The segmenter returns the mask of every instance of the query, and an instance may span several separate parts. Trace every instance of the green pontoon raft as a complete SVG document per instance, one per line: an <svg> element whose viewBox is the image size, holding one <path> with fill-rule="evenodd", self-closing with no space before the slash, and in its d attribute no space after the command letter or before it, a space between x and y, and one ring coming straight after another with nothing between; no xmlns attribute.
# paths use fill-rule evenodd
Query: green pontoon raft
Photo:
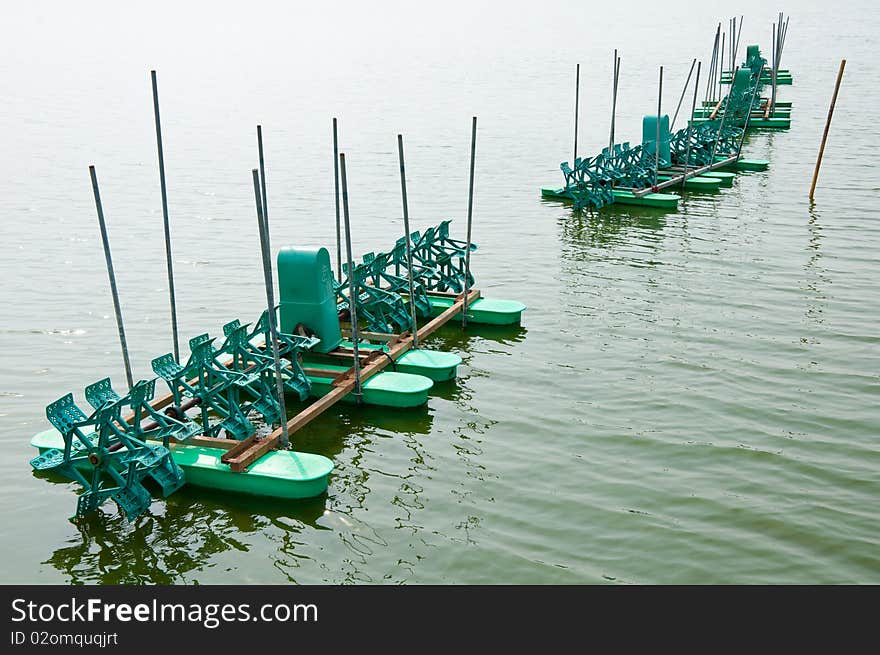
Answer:
<svg viewBox="0 0 880 655"><path fill-rule="evenodd" d="M522 312L526 309L525 305L517 301L491 298L479 298L468 306L468 322L473 324L492 325L515 325L521 322ZM437 316L448 310L453 306L455 299L448 296L435 296L428 294L431 305L431 316ZM452 318L459 317L461 312L457 312Z"/></svg>
<svg viewBox="0 0 880 655"><path fill-rule="evenodd" d="M760 97L761 88L768 82L767 63L756 44L747 47L745 62L733 72L725 73L732 83L726 94L716 98L717 83L708 85L705 100L696 108L698 90L694 84L694 110L687 126L675 132L671 131L669 116L660 113L643 117L641 143L632 147L629 142L615 143L613 121L609 145L594 157L575 157L573 163L563 162L559 165L566 181L563 187L545 187L541 189L542 198L573 203L575 209L590 207L598 209L610 204L622 204L675 210L680 197L668 190L706 192L732 187L736 172L761 171L768 169L769 161L741 157L746 131L752 128L789 128L791 119L791 102L777 100L775 86L771 97ZM778 70L778 55L774 64L777 84L786 79L787 71ZM717 32L712 67L719 50ZM577 151L577 125L575 131L575 155ZM688 74L685 91L692 77Z"/></svg>
<svg viewBox="0 0 880 655"><path fill-rule="evenodd" d="M329 476L334 466L330 459L316 454L277 450L269 452L243 472L234 474L221 458L227 451L221 448L175 444L170 449L173 460L182 469L187 483L194 486L250 495L289 499L309 498L321 495L327 489ZM64 450L65 444L62 436L57 430L51 429L35 435L30 444L43 454L52 449ZM84 469L89 465L85 459L80 468Z"/></svg>
<svg viewBox="0 0 880 655"><path fill-rule="evenodd" d="M613 189L613 200L614 204L648 207L669 210L676 210L681 196L675 194L663 193L649 193L640 197L635 196L630 190ZM567 202L572 202L573 198L567 194L565 188L545 187L541 189L542 198Z"/></svg>
<svg viewBox="0 0 880 655"><path fill-rule="evenodd" d="M148 509L153 497L144 483L149 477L167 497L186 483L227 492L287 499L311 498L326 492L334 463L323 455L286 450L281 441L338 402L359 402L403 410L424 405L434 384L454 380L462 360L459 354L427 349L420 342L462 312L466 302L470 324L506 325L519 323L525 306L518 302L481 297L463 260L466 248L448 236L449 221L410 236L419 272L412 276L415 304L402 292L406 266L397 247L393 253L368 253L346 280L335 281L327 250L283 249L278 256L279 305L275 308L281 378L277 383L271 347L273 315L266 310L253 325L234 320L223 326L223 343L205 333L190 340L190 358L181 364L169 353L153 360L154 379L137 381L126 395L117 394L108 377L84 388L92 414L82 411L70 393L47 406L47 417L54 428L35 434L30 443L40 453L30 461L35 470L57 472L85 487L78 500L76 518L80 519L113 499L127 518L133 519ZM294 396L302 406L289 421L276 393L280 383L285 397ZM356 289L357 326L351 325L351 288ZM155 399L155 381L167 382L169 394ZM270 426L270 433L260 435L259 424ZM418 348L411 329L417 319ZM351 339L355 326L359 339Z"/></svg>

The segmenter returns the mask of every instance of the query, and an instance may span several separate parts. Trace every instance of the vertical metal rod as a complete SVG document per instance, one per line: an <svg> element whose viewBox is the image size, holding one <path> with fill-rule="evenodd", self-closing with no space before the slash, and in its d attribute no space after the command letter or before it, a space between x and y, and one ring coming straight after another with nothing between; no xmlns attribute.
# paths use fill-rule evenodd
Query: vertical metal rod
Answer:
<svg viewBox="0 0 880 655"><path fill-rule="evenodd" d="M409 220L405 170L405 165L402 134L398 134L398 145L402 198L404 229L404 236L406 247L407 266L408 272L409 299L411 318L411 328L413 343L413 349L418 349L418 332L415 297L413 275L412 252L411 247L411 236Z"/></svg>
<svg viewBox="0 0 880 655"><path fill-rule="evenodd" d="M730 60L732 66L735 59L735 46L737 31L737 21L736 17L732 17L732 26L730 44Z"/></svg>
<svg viewBox="0 0 880 655"><path fill-rule="evenodd" d="M771 48L772 54L771 81L771 87L770 110L769 114L772 118L775 103L777 78L778 62L776 52L776 48L778 44L776 33L776 24L772 23L772 44Z"/></svg>
<svg viewBox="0 0 880 655"><path fill-rule="evenodd" d="M783 26L782 35L780 39L780 45L779 50L780 62L781 64L781 52L784 46L784 43L787 36L788 26L790 17L786 17L785 21Z"/></svg>
<svg viewBox="0 0 880 655"><path fill-rule="evenodd" d="M809 195L809 198L812 202L818 177L819 171L830 126L846 62L846 59L842 59L840 65L831 104L829 108L823 135L814 172Z"/></svg>
<svg viewBox="0 0 880 655"><path fill-rule="evenodd" d="M355 283L355 273L353 264L348 197L345 157L344 153L340 153L339 157L340 163L342 187L342 195L348 272L349 292L349 306L351 321L351 329L354 359L353 366L355 381L355 388L354 393L358 404L362 404L363 400L360 373L359 344L359 330L357 313L358 289Z"/></svg>
<svg viewBox="0 0 880 655"><path fill-rule="evenodd" d="M263 221L268 227L268 212L265 167L261 125L257 125L257 135L258 153L260 180L260 187L262 203L262 211ZM267 245L269 242L267 231Z"/></svg>
<svg viewBox="0 0 880 655"><path fill-rule="evenodd" d="M339 166L339 160L337 130L337 118L332 118L333 132L334 164L335 186L335 207L336 229L337 263L337 271L338 281L342 281L341 235L340 212L340 189Z"/></svg>
<svg viewBox="0 0 880 655"><path fill-rule="evenodd" d="M732 63L735 62L738 51L738 47L742 31L742 27L744 16L741 16L739 21L738 28L736 33L736 37L733 54Z"/></svg>
<svg viewBox="0 0 880 655"><path fill-rule="evenodd" d="M698 61L692 105L691 120L688 121L686 154L682 182L682 189L684 187L687 176L691 146L691 135L694 116L696 105L701 68L701 62Z"/></svg>
<svg viewBox="0 0 880 655"><path fill-rule="evenodd" d="M613 151L615 140L616 103L617 99L620 59L617 53L617 49L614 49L613 91L612 110L610 131L609 152Z"/></svg>
<svg viewBox="0 0 880 655"><path fill-rule="evenodd" d="M282 434L278 444L283 448L287 448L290 442L288 430L284 386L281 369L277 328L275 316L274 287L272 276L271 251L268 222L261 199L261 187L260 174L256 168L252 172L261 249L261 255L266 292L267 306L267 313L273 358L277 394L280 408L280 419Z"/></svg>
<svg viewBox="0 0 880 655"><path fill-rule="evenodd" d="M465 257L465 272L464 293L462 313L462 327L466 329L467 323L468 300L469 288L470 266L470 256L472 240L472 219L473 199L476 137L477 123L477 117L474 115L472 125L472 136L470 166L469 191L467 226L466 250Z"/></svg>
<svg viewBox="0 0 880 655"><path fill-rule="evenodd" d="M658 103L655 148L655 160L654 185L658 184L658 179L660 152L660 135L661 109L662 97L663 75L663 66L660 66L659 80Z"/></svg>
<svg viewBox="0 0 880 655"><path fill-rule="evenodd" d="M781 39L781 35L783 27L783 12L779 12L778 16L777 37L779 39Z"/></svg>
<svg viewBox="0 0 880 655"><path fill-rule="evenodd" d="M723 93L722 89L723 85L724 67L724 45L726 34L722 34L722 43L720 55L720 70L718 76L718 98L720 101L723 97ZM730 83L732 86L732 78Z"/></svg>
<svg viewBox="0 0 880 655"><path fill-rule="evenodd" d="M705 97L706 101L714 100L715 86L714 87L715 71L716 67L721 24L719 23L717 28L713 45L712 55L710 61L710 65L707 74L707 81ZM710 88L711 90L711 97L710 94Z"/></svg>
<svg viewBox="0 0 880 655"><path fill-rule="evenodd" d="M734 48L736 32L736 17L731 17L731 25L729 45L729 61L731 68L734 64L734 60L733 58L734 52Z"/></svg>
<svg viewBox="0 0 880 655"><path fill-rule="evenodd" d="M670 132L672 132L684 97L686 93L694 68L697 62L697 58L694 58L687 77L686 82L684 86L678 102L672 122L670 124Z"/></svg>
<svg viewBox="0 0 880 655"><path fill-rule="evenodd" d="M755 83L750 100L749 108L746 116L737 150L737 162L739 161L746 134L750 121L755 98L757 96L757 92L760 85L759 82L764 68L763 63L760 69L759 68L758 82Z"/></svg>
<svg viewBox="0 0 880 655"><path fill-rule="evenodd" d="M722 113L712 150L711 156L709 160L710 165L715 163L715 158L717 151L719 141L721 137L726 116L728 112L727 109L730 103L730 93L733 87L732 81L735 77L740 67L736 67L732 74L731 85L729 86L727 99L728 101L724 112Z"/></svg>
<svg viewBox="0 0 880 655"><path fill-rule="evenodd" d="M572 163L572 168L576 168L577 150L578 124L579 110L579 73L580 65L577 63L576 70L576 95L575 104L574 127L574 149Z"/></svg>
<svg viewBox="0 0 880 655"><path fill-rule="evenodd" d="M151 69L151 76L159 167L160 183L164 228L167 273L169 288L169 295L173 344L174 360L180 362L178 328L171 247L171 245L166 186L164 159L158 96L156 71Z"/></svg>
<svg viewBox="0 0 880 655"><path fill-rule="evenodd" d="M129 356L115 277L101 200L94 166L89 166L89 170L93 189L102 241L109 278L117 325L123 357L126 376L129 389L133 388L133 381Z"/></svg>
<svg viewBox="0 0 880 655"><path fill-rule="evenodd" d="M786 18L781 30L777 30L776 37L777 41L775 57L776 77L774 80L774 85L771 103L771 110L775 110L776 94L778 83L778 74L784 43L787 33L789 18Z"/></svg>

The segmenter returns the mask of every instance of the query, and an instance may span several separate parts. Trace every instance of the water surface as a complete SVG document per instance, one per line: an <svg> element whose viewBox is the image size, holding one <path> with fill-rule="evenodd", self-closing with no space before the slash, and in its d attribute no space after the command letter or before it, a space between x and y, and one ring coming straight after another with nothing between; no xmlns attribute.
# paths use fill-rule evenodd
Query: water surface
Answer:
<svg viewBox="0 0 880 655"><path fill-rule="evenodd" d="M878 73L872 39L880 26L872 3L801 3L793 15L783 63L796 78L779 96L794 103L792 130L749 135L744 152L773 162L768 172L740 175L732 188L712 196L688 195L675 214L618 207L579 214L539 198L540 186L562 182L557 163L571 156L574 65L582 63L580 153L595 154L608 140L612 49L622 49L617 140L638 140L641 115L655 111L657 66L665 66L664 107L674 109L692 57L708 58L715 23L727 20L730 4L705 2L682 12L639 1L591 12L585 3L334 4L332 10L215 3L209 11L166 2L135 9L111 3L6 6L0 31L3 155L0 159L0 300L6 310L0 318L0 497L3 582L304 583L880 583L880 446L880 341L878 183L874 167ZM468 331L446 327L428 342L464 358L457 383L438 385L426 408L407 412L334 408L296 436L296 448L329 456L337 463L326 497L299 503L264 501L188 489L154 503L149 513L130 526L109 505L107 515L81 532L66 520L75 510L75 484L36 478L28 467L30 436L46 427L44 405L109 374L120 388L124 379L87 168L97 165L135 373L147 377L151 358L171 349L149 77L151 67L158 70L182 337L213 331L232 318L255 319L264 300L250 170L256 165L255 124L264 125L274 246L335 247L330 118L338 115L348 163L355 253L389 247L401 230L396 133L406 135L410 211L418 228L452 217L455 233L464 236L471 115L479 115L473 265L484 295L519 299L530 307L520 328ZM849 59L814 206L805 198L838 63ZM746 1L744 41L768 47L775 8Z"/></svg>

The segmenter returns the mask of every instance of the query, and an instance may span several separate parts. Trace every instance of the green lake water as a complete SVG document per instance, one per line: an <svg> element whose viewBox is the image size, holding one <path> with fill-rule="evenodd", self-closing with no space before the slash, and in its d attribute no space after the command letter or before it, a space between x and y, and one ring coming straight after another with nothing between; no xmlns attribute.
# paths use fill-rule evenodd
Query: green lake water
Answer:
<svg viewBox="0 0 880 655"><path fill-rule="evenodd" d="M665 66L664 111L673 111L693 56L708 62L715 25L735 7L712 2L677 9L643 1L594 11L585 3L451 3L425 8L412 3L286 9L218 3L200 11L168 2L132 9L119 4L8 6L0 33L2 156L0 160L0 345L0 509L3 519L0 583L880 583L880 227L876 108L880 81L873 44L880 22L871 2L794 5L783 61L795 79L778 97L793 103L791 130L749 134L743 154L772 161L769 171L739 175L732 188L710 195L687 194L675 213L620 207L580 213L540 198L540 187L562 183L558 162L571 159L575 63L581 63L580 155L595 155L608 140L612 50L622 57L616 140L638 142L642 115L656 111L658 66ZM171 349L149 71L158 69L181 337L212 331L234 317L255 321L265 300L250 171L256 164L255 124L264 126L273 246L334 247L331 116L338 116L347 161L354 253L388 248L402 231L395 135L405 134L410 209L414 230L452 217L454 237L464 238L471 115L479 116L472 264L484 296L516 299L529 306L520 328L442 329L424 345L462 355L458 381L436 386L426 407L408 412L338 406L294 436L295 448L330 456L336 465L326 497L299 503L266 501L185 488L128 525L109 504L102 519L79 531L72 523L76 485L31 474L29 437L47 427L44 405L109 374L121 389L124 378L87 167L97 165L135 376L148 377L150 359ZM740 55L755 41L768 53L776 7L750 0L735 6L745 19ZM813 206L806 197L839 62L849 59Z"/></svg>

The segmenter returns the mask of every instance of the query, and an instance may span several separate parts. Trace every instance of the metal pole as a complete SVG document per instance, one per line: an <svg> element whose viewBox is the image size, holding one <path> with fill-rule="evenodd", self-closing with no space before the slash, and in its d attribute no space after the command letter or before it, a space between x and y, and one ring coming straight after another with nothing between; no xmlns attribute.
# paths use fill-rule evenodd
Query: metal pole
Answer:
<svg viewBox="0 0 880 655"><path fill-rule="evenodd" d="M655 149L655 160L654 185L656 185L658 181L660 143L660 132L661 110L662 97L663 75L663 66L660 66L659 80L658 103Z"/></svg>
<svg viewBox="0 0 880 655"><path fill-rule="evenodd" d="M697 62L697 58L694 58L687 77L686 82L684 86L672 121L670 125L670 132L672 132L684 97L686 93L694 68Z"/></svg>
<svg viewBox="0 0 880 655"><path fill-rule="evenodd" d="M615 140L616 101L618 88L619 72L620 59L617 54L617 49L615 49L614 54L613 88L613 96L609 148L609 152L613 151Z"/></svg>
<svg viewBox="0 0 880 655"><path fill-rule="evenodd" d="M280 409L280 420L282 431L282 435L279 443L282 448L287 448L289 444L289 435L287 423L286 406L280 360L278 337L275 315L274 288L272 276L271 257L271 247L269 241L268 223L261 200L261 187L259 171L253 168L252 172L261 248L261 254L267 302L267 312L273 357L277 393Z"/></svg>
<svg viewBox="0 0 880 655"><path fill-rule="evenodd" d="M260 182L260 187L262 203L262 211L263 221L268 227L268 212L265 169L261 125L257 125L257 135L258 151ZM267 246L269 242L267 231Z"/></svg>
<svg viewBox="0 0 880 655"><path fill-rule="evenodd" d="M731 61L732 65L735 61L736 57L738 53L738 47L742 31L742 27L744 16L741 16L740 19L738 29L736 33L736 37L733 54L733 57Z"/></svg>
<svg viewBox="0 0 880 655"><path fill-rule="evenodd" d="M779 39L781 39L781 36L783 28L783 12L779 12L778 16L777 37Z"/></svg>
<svg viewBox="0 0 880 655"><path fill-rule="evenodd" d="M707 73L707 77L706 90L704 95L704 99L707 103L712 100L714 95L713 78L714 80L714 70L716 62L716 58L718 42L718 31L716 31L715 39L713 44L713 48L709 66ZM710 96L710 88L712 91L712 96Z"/></svg>
<svg viewBox="0 0 880 655"><path fill-rule="evenodd" d="M579 108L579 71L580 65L577 63L576 70L576 96L575 105L574 128L574 149L572 163L572 168L576 168L577 150L578 122Z"/></svg>
<svg viewBox="0 0 880 655"><path fill-rule="evenodd" d="M846 59L842 59L840 64L834 92L828 114L815 168L809 195L810 200L813 200L817 180L831 121L835 106L846 62Z"/></svg>
<svg viewBox="0 0 880 655"><path fill-rule="evenodd" d="M726 33L722 35L722 43L720 55L720 69L718 75L718 97L720 101L723 97L723 93L722 89L723 85L724 65L724 42L726 37ZM730 83L732 86L732 78Z"/></svg>
<svg viewBox="0 0 880 655"><path fill-rule="evenodd" d="M788 16L785 20L782 31L782 35L780 39L779 54L780 62L781 64L781 54L787 34L788 26L790 18Z"/></svg>
<svg viewBox="0 0 880 655"><path fill-rule="evenodd" d="M356 287L351 246L351 238L346 170L344 153L340 153L339 157L341 170L342 192L348 272L349 292L349 305L354 359L353 366L355 381L355 388L354 393L358 404L362 404L363 400L360 375L359 344L359 330L357 314L358 291Z"/></svg>
<svg viewBox="0 0 880 655"><path fill-rule="evenodd" d="M691 146L691 134L698 92L698 88L701 70L701 62L699 62L697 66L697 72L695 81L695 85L692 104L691 120L688 121L687 134L687 141L685 163L685 167L682 182L682 189L684 185L687 178L687 171L689 163L689 158Z"/></svg>
<svg viewBox="0 0 880 655"><path fill-rule="evenodd" d="M759 82L756 82L754 86L748 111L746 117L737 151L736 160L739 161L740 156L744 141L751 117L754 102L759 86ZM760 78L763 73L763 63L759 70L758 81Z"/></svg>
<svg viewBox="0 0 880 655"><path fill-rule="evenodd" d="M716 32L710 64L707 76L707 83L705 97L706 101L714 100L714 91L715 93L714 78L715 70L717 62L717 58L721 24L719 22ZM710 88L711 90L711 98L710 95Z"/></svg>
<svg viewBox="0 0 880 655"><path fill-rule="evenodd" d="M160 184L163 215L167 273L169 288L169 294L173 343L173 353L176 361L180 362L178 328L172 258L166 187L163 147L160 118L156 71L151 69L151 77L158 153Z"/></svg>
<svg viewBox="0 0 880 655"><path fill-rule="evenodd" d="M729 45L730 62L731 67L735 61L735 46L737 31L737 21L735 16L731 20L731 39Z"/></svg>
<svg viewBox="0 0 880 655"><path fill-rule="evenodd" d="M772 53L771 83L771 87L770 110L769 114L772 118L776 94L777 73L778 63L776 52L777 43L776 28L775 22L772 26L772 45L771 49Z"/></svg>
<svg viewBox="0 0 880 655"><path fill-rule="evenodd" d="M467 227L467 234L465 260L465 271L464 294L462 313L462 327L466 329L467 323L468 299L469 289L470 265L470 257L472 238L472 220L474 177L476 133L477 125L477 117L474 115L472 125L472 137L470 167L469 192Z"/></svg>
<svg viewBox="0 0 880 655"><path fill-rule="evenodd" d="M734 47L736 31L736 17L731 17L731 27L730 31L731 37L730 41L728 45L729 49L729 59L731 68L734 64L734 58L733 60L734 51Z"/></svg>
<svg viewBox="0 0 880 655"><path fill-rule="evenodd" d="M402 135L398 133L398 145L402 195L403 217L404 224L408 275L409 294L411 318L411 328L413 343L413 349L418 349L418 331L414 288L410 230L406 184L405 170L405 166Z"/></svg>
<svg viewBox="0 0 880 655"><path fill-rule="evenodd" d="M129 356L121 311L109 244L96 173L94 166L89 166L89 170L96 204L97 213L110 284L116 319L123 357L126 376L129 389L133 388L133 381Z"/></svg>
<svg viewBox="0 0 880 655"><path fill-rule="evenodd" d="M782 51L784 46L784 42L787 35L787 31L789 19L787 17L781 31L777 29L777 41L775 57L776 75L774 82L773 94L771 102L771 110L775 110L776 94L778 83L778 73L781 62Z"/></svg>
<svg viewBox="0 0 880 655"><path fill-rule="evenodd" d="M333 132L334 164L335 186L335 206L336 228L337 262L337 275L340 282L342 281L342 266L341 243L340 210L340 195L339 162L337 131L337 118L332 118Z"/></svg>
<svg viewBox="0 0 880 655"><path fill-rule="evenodd" d="M733 71L727 98L728 102L724 112L721 117L718 129L714 143L710 159L710 165L714 163L718 145L722 132L726 116L728 112L727 109L730 103L730 92L733 87L733 81L740 67L736 67L735 71Z"/></svg>

